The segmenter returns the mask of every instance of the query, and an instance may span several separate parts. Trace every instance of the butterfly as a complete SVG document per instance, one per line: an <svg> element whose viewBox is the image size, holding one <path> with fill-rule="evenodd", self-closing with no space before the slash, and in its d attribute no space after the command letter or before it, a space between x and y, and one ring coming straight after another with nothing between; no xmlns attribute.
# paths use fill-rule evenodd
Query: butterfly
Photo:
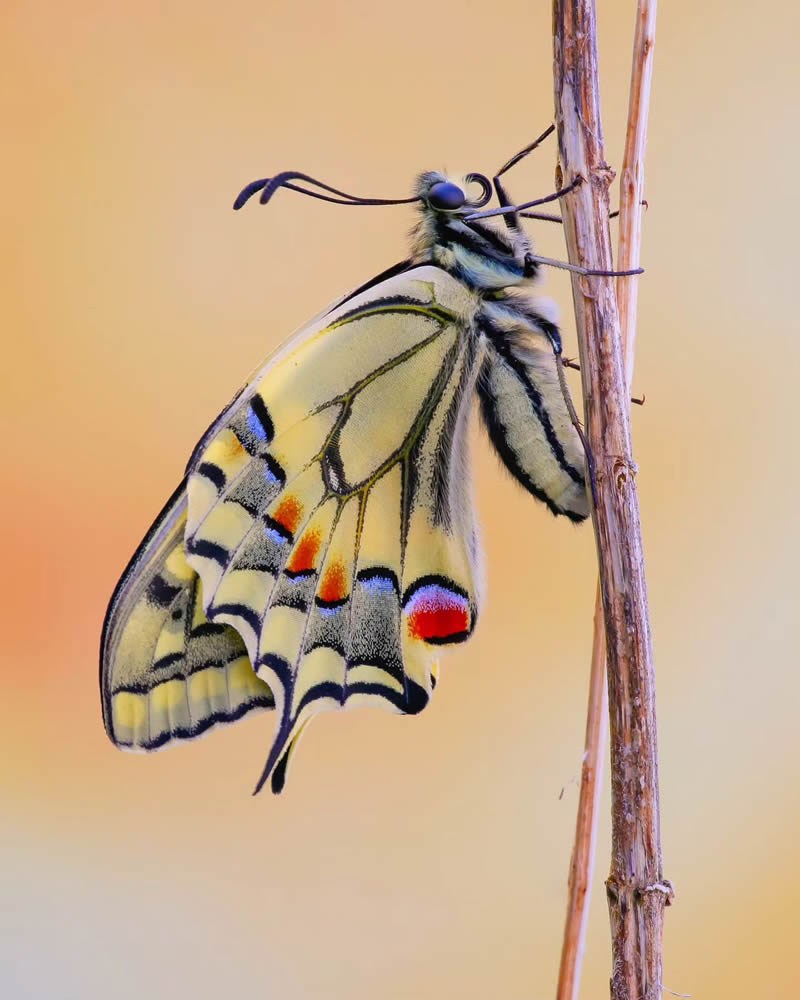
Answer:
<svg viewBox="0 0 800 1000"><path fill-rule="evenodd" d="M487 177L473 173L460 183L438 172L425 172L417 180L412 199L419 211L408 258L345 296L305 326L263 364L205 433L190 457L184 476L129 563L111 599L103 628L100 679L104 726L116 747L150 751L262 709L276 713L275 735L256 792L268 778L279 793L301 734L316 712L371 704L412 715L426 707L438 677L440 647L468 640L480 612L480 560L466 438L474 399L493 447L514 479L555 514L580 523L589 513L583 446L558 368L562 340L542 301L529 293L539 265L517 216L496 176L500 210L480 213L492 193ZM358 199L303 174L288 172L245 187L235 208L260 189L262 203L281 187L348 204L395 204L390 200ZM486 219L490 214L505 215L505 229ZM477 183L481 195L470 201L466 191Z"/></svg>

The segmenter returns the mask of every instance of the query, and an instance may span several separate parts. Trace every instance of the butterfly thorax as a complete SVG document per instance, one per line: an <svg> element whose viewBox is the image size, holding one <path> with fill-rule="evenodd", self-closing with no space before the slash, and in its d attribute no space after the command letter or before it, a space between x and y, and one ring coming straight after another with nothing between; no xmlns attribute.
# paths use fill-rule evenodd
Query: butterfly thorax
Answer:
<svg viewBox="0 0 800 1000"><path fill-rule="evenodd" d="M531 243L520 229L506 227L491 220L467 220L476 208L468 202L460 208L446 210L432 205L431 191L438 185L460 186L439 172L427 172L418 177L416 192L420 197L420 218L412 234L412 250L414 263L435 263L469 288L476 295L476 310L473 316L473 328L482 336L498 342L514 337L544 334L552 348L560 351L561 343L552 302L530 296L529 288L536 276L536 266L530 263Z"/></svg>
<svg viewBox="0 0 800 1000"><path fill-rule="evenodd" d="M412 251L415 262L434 263L479 293L488 292L529 283L533 276L525 258L531 251L530 242L521 231L506 229L485 220L465 221L476 209L468 203L454 210L444 210L431 204L428 195L434 185L452 184L448 177L438 172L428 172L421 175L417 181L416 192L420 197L420 218L412 233Z"/></svg>

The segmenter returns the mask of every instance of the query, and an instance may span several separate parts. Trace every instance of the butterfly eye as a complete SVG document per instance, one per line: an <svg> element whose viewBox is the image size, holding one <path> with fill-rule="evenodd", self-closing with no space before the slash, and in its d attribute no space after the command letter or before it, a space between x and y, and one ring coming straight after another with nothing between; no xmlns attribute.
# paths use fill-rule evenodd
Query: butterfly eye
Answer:
<svg viewBox="0 0 800 1000"><path fill-rule="evenodd" d="M441 181L433 185L429 191L427 199L430 206L436 210L445 211L455 211L464 206L467 197L460 187L450 182Z"/></svg>

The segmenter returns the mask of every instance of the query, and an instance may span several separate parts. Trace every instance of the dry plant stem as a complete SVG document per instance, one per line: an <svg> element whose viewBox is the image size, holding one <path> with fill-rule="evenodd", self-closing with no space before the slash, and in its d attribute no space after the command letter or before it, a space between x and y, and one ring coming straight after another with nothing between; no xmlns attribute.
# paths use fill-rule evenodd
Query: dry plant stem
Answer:
<svg viewBox="0 0 800 1000"><path fill-rule="evenodd" d="M620 183L620 208L618 266L621 271L639 267L642 230L644 187L644 169L656 23L657 0L639 0L637 7L627 129ZM630 388L633 375L638 297L638 280L620 277L617 281L617 296L625 361L626 380Z"/></svg>
<svg viewBox="0 0 800 1000"><path fill-rule="evenodd" d="M568 883L568 902L557 989L557 1000L577 1000L595 858L599 801L602 784L603 762L607 732L607 693L605 663L605 639L601 590L598 582L594 619L594 629L589 688L589 699L576 824L576 831Z"/></svg>
<svg viewBox="0 0 800 1000"><path fill-rule="evenodd" d="M611 742L612 832L611 872L607 884L612 933L613 963L611 994L614 1000L657 1000L661 995L661 948L664 907L669 889L662 880L653 663L635 474L631 448L628 399L615 288L610 278L573 276L572 283L579 343L587 432L596 467L598 503L593 512L605 622ZM586 181L563 198L562 207L570 262L594 269L612 269L608 189L613 173L604 160L599 102L594 0L554 0L554 58L555 100L561 170L559 188L580 176Z"/></svg>
<svg viewBox="0 0 800 1000"><path fill-rule="evenodd" d="M568 902L556 1000L577 1000L593 872L603 757L605 752L607 705L605 642L601 591L598 583L594 617L594 628L585 742L575 835L568 885ZM656 20L657 0L640 0L637 5L628 117L621 180L621 200L619 232L618 266L619 270L632 270L639 266L644 198L644 166ZM617 295L627 386L632 386L636 331L638 279L621 277L617 279Z"/></svg>

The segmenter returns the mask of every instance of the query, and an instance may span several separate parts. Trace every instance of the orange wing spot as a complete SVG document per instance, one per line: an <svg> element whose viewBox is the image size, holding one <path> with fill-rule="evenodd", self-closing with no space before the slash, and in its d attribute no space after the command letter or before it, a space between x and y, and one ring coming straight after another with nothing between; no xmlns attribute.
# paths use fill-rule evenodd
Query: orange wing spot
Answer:
<svg viewBox="0 0 800 1000"><path fill-rule="evenodd" d="M327 566L318 591L318 597L325 602L334 602L343 600L347 595L347 582L344 564L338 559Z"/></svg>
<svg viewBox="0 0 800 1000"><path fill-rule="evenodd" d="M229 458L237 458L245 450L243 445L235 435L231 435L231 440L228 441L226 448Z"/></svg>
<svg viewBox="0 0 800 1000"><path fill-rule="evenodd" d="M319 532L313 530L305 533L295 547L286 568L290 573L299 573L314 569L321 541Z"/></svg>
<svg viewBox="0 0 800 1000"><path fill-rule="evenodd" d="M273 517L274 520L291 533L294 534L301 519L303 511L303 506L299 499L291 495L284 498L279 505Z"/></svg>

